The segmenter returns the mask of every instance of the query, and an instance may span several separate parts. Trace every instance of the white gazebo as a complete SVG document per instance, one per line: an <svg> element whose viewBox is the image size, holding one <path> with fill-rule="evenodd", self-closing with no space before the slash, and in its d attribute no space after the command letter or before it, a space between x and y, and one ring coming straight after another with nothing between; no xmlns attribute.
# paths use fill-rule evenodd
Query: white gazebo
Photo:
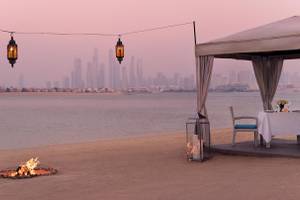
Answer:
<svg viewBox="0 0 300 200"><path fill-rule="evenodd" d="M195 48L196 61L197 93L197 109L200 114L207 116L207 114L205 105L212 71L214 58L248 60L252 62L255 75L260 91L263 104L265 110L272 110L272 101L275 94L280 77L283 65L283 61L286 59L295 59L300 58L300 16L295 16L286 19L241 32L205 43L197 44Z"/></svg>

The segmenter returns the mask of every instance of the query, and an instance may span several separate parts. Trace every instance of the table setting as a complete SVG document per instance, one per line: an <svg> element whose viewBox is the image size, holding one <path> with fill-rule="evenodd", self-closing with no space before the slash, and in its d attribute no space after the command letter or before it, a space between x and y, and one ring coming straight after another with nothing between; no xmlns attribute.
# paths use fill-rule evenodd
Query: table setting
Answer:
<svg viewBox="0 0 300 200"><path fill-rule="evenodd" d="M286 100L278 100L274 110L268 110L259 112L258 117L258 131L259 133L263 138L266 143L266 147L270 149L272 138L275 136L286 136L295 135L297 136L297 140L299 143L300 127L300 111L298 110L291 111L289 108L289 102Z"/></svg>

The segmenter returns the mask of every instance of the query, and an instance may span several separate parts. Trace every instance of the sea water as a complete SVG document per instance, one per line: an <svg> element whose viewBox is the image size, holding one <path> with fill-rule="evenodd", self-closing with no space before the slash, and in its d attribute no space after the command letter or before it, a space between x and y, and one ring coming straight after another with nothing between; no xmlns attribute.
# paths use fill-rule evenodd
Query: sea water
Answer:
<svg viewBox="0 0 300 200"><path fill-rule="evenodd" d="M67 94L59 93L51 95L47 94L11 94L0 94L0 149L20 148L54 144L83 142L106 138L112 138L128 136L140 136L152 134L160 134L178 132L184 132L186 118L195 116L196 110L196 93L168 93L121 95L87 94ZM232 126L232 122L230 117L229 106L232 104L237 115L249 115L256 116L262 107L260 96L258 92L253 92L249 93L209 93L207 107L212 128L227 128ZM275 98L284 98L290 100L291 104L291 108L300 109L300 94L290 93L279 93Z"/></svg>

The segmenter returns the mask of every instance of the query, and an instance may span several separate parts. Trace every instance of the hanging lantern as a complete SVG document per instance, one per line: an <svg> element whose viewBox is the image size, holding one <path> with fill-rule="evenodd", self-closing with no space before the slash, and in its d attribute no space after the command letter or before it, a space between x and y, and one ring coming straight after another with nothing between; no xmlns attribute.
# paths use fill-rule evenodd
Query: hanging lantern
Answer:
<svg viewBox="0 0 300 200"><path fill-rule="evenodd" d="M13 34L11 34L11 39L8 44L7 47L7 58L9 61L9 62L12 66L12 68L14 64L15 64L18 57L18 48L16 43L13 37Z"/></svg>
<svg viewBox="0 0 300 200"><path fill-rule="evenodd" d="M122 60L123 62L124 54L124 45L123 45L121 40L120 38L120 36L116 45L116 57L120 64L121 64Z"/></svg>

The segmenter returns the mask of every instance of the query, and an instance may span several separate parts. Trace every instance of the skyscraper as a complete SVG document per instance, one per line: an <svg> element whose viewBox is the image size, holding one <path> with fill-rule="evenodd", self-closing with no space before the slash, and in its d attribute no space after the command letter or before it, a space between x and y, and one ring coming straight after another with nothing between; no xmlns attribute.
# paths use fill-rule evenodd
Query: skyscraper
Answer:
<svg viewBox="0 0 300 200"><path fill-rule="evenodd" d="M72 88L84 88L84 81L82 79L82 63L81 59L77 58L74 61L74 69L71 74L72 82Z"/></svg>
<svg viewBox="0 0 300 200"><path fill-rule="evenodd" d="M129 87L134 88L136 87L136 77L135 70L136 72L135 67L135 59L133 55L131 58L130 65L129 80Z"/></svg>
<svg viewBox="0 0 300 200"><path fill-rule="evenodd" d="M88 88L92 88L94 87L93 80L93 69L92 69L93 67L91 62L89 62L87 63L86 78L86 87Z"/></svg>
<svg viewBox="0 0 300 200"><path fill-rule="evenodd" d="M55 88L60 88L60 86L59 81L55 81L54 80L53 85Z"/></svg>
<svg viewBox="0 0 300 200"><path fill-rule="evenodd" d="M97 78L98 82L97 84L99 88L104 88L105 86L105 67L104 63L101 63L100 65L100 69L99 67Z"/></svg>
<svg viewBox="0 0 300 200"><path fill-rule="evenodd" d="M228 76L229 80L229 84L233 84L237 83L237 75L236 71L231 70L229 73L229 78Z"/></svg>
<svg viewBox="0 0 300 200"><path fill-rule="evenodd" d="M116 63L116 61L113 55L113 51L111 49L109 52L109 87L115 89L120 89L121 85L121 72L120 65Z"/></svg>
<svg viewBox="0 0 300 200"><path fill-rule="evenodd" d="M116 89L120 89L121 87L121 65L116 63L115 61L114 67L114 71L113 75L114 74L113 78L114 82L114 84L113 88Z"/></svg>
<svg viewBox="0 0 300 200"><path fill-rule="evenodd" d="M22 73L19 77L19 88L24 88L25 87L25 83L23 74Z"/></svg>
<svg viewBox="0 0 300 200"><path fill-rule="evenodd" d="M70 88L70 81L69 77L66 76L64 77L62 83L63 81L63 88L67 88L66 89Z"/></svg>
<svg viewBox="0 0 300 200"><path fill-rule="evenodd" d="M174 73L173 78L172 84L173 86L178 87L179 86L179 82L180 76L178 73Z"/></svg>
<svg viewBox="0 0 300 200"><path fill-rule="evenodd" d="M109 88L113 88L113 74L114 62L113 51L111 48L109 51L108 60L109 66L108 64L109 71L108 76L109 74L108 81L108 86Z"/></svg>
<svg viewBox="0 0 300 200"><path fill-rule="evenodd" d="M144 86L143 79L143 75L142 60L140 59L138 59L137 64L137 81L136 86L138 87L142 87Z"/></svg>
<svg viewBox="0 0 300 200"><path fill-rule="evenodd" d="M52 87L52 85L50 81L47 81L46 83L46 87L47 89L51 89Z"/></svg>
<svg viewBox="0 0 300 200"><path fill-rule="evenodd" d="M92 72L91 76L92 82L92 88L98 88L99 86L98 74L99 68L99 53L97 47L96 49L95 47L94 52L92 59Z"/></svg>
<svg viewBox="0 0 300 200"><path fill-rule="evenodd" d="M246 85L250 85L251 83L251 75L252 75L249 70L241 70L243 71L239 71L237 74L237 79L238 83Z"/></svg>
<svg viewBox="0 0 300 200"><path fill-rule="evenodd" d="M122 82L121 80L122 84L121 85L122 89L126 90L127 88L128 90L128 79L127 70L126 66L123 66L122 69Z"/></svg>

